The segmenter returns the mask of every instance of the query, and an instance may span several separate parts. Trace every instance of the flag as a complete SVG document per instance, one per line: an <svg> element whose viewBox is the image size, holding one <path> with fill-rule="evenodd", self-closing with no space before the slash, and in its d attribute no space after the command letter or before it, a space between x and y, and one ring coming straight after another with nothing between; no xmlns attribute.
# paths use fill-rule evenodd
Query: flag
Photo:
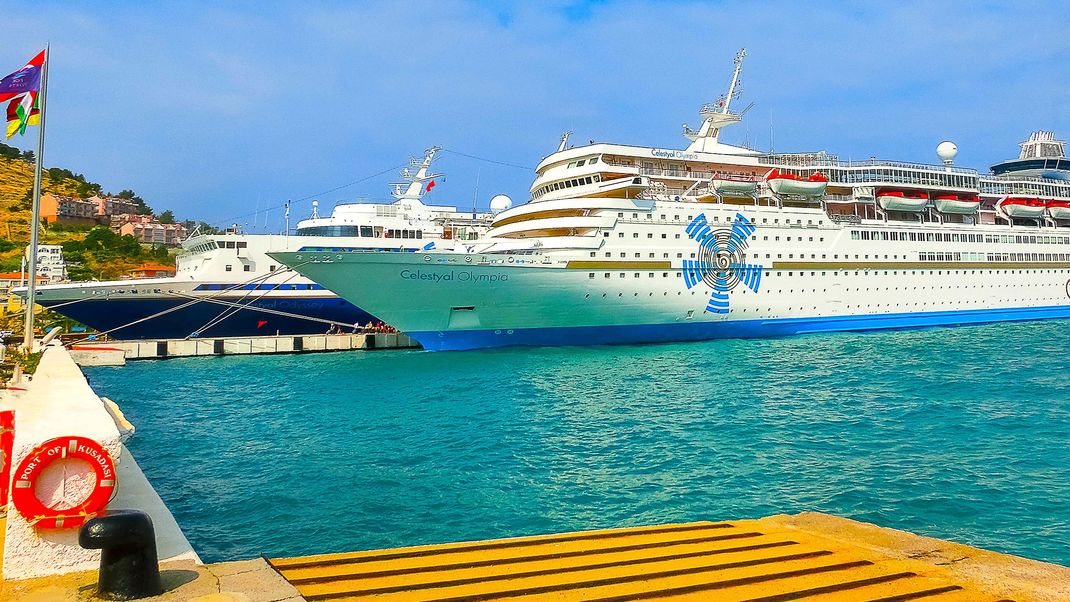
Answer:
<svg viewBox="0 0 1070 602"><path fill-rule="evenodd" d="M23 135L28 125L39 125L40 117L40 111L37 92L29 92L19 97L12 99L8 105L7 112L7 123L6 138L9 139L17 133Z"/></svg>
<svg viewBox="0 0 1070 602"><path fill-rule="evenodd" d="M36 93L40 88L41 76L45 58L45 51L41 51L23 67L17 71L8 75L0 80L0 101L11 99L30 92Z"/></svg>
<svg viewBox="0 0 1070 602"><path fill-rule="evenodd" d="M425 189L425 193L430 192L432 188L436 186L435 180L431 180L427 185Z"/></svg>

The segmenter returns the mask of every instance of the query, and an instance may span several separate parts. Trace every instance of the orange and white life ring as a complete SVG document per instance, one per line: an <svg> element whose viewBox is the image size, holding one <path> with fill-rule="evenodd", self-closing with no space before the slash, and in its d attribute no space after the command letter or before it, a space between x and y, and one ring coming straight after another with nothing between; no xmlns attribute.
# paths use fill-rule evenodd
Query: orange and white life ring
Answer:
<svg viewBox="0 0 1070 602"><path fill-rule="evenodd" d="M39 528L76 528L97 512L103 510L113 495L117 482L114 462L109 453L96 441L80 436L66 436L50 440L33 449L21 462L15 472L11 492L11 499L19 513L32 525ZM90 495L80 503L70 508L54 509L47 506L36 497L35 488L38 479L46 467L56 461L69 458L81 459L89 463L96 473L96 482Z"/></svg>

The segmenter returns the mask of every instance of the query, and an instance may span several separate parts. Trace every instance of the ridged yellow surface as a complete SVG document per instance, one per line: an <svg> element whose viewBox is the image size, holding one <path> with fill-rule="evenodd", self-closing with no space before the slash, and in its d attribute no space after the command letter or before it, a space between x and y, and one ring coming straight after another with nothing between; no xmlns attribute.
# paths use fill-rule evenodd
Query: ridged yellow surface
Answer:
<svg viewBox="0 0 1070 602"><path fill-rule="evenodd" d="M915 600L942 602L990 602L1002 600L955 581L942 567L913 560L891 559L869 549L764 522L743 520L729 523L694 523L572 533L566 534L269 560L271 564L309 600L377 600L382 602L428 600L593 600L610 601L645 600L788 601L879 600L883 602Z"/></svg>

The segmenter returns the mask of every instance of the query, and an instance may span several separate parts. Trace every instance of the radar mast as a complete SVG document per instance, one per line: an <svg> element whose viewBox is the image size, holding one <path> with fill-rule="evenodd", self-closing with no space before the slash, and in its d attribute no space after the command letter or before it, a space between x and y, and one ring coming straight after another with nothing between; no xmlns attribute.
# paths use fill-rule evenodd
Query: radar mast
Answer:
<svg viewBox="0 0 1070 602"><path fill-rule="evenodd" d="M436 153L441 149L437 145L426 150L422 160L416 157L409 157L410 166L402 169L400 175L403 182L391 183L393 197L398 200L411 200L419 202L426 190L425 182L441 177L442 173L429 173L429 169ZM414 174L411 168L417 168Z"/></svg>
<svg viewBox="0 0 1070 602"><path fill-rule="evenodd" d="M735 56L733 74L727 92L714 103L708 103L703 105L700 110L700 115L703 119L703 123L698 130L694 130L684 123L684 136L692 142L687 150L694 152L714 152L717 147L720 130L725 126L739 122L750 106L738 113L730 112L731 101L739 95L740 76L742 64L747 52L744 47Z"/></svg>

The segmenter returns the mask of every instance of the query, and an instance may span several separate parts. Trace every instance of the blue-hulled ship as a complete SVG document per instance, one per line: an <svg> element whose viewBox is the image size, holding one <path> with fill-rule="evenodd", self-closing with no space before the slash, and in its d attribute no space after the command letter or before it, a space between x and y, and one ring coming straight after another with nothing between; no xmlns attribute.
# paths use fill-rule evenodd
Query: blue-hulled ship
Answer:
<svg viewBox="0 0 1070 602"><path fill-rule="evenodd" d="M429 171L438 147L426 150L423 159L413 158L410 167L401 171L401 182L393 184L392 203L357 202L336 205L329 217L320 217L314 203L312 216L298 223L294 234L269 235L236 233L196 235L184 242L174 277L67 283L37 287L36 303L117 339L150 339L305 334L322 333L333 327L351 327L379 321L374 316L271 259L267 252L340 248L400 252L448 248L454 244L475 239L488 228L491 216L450 207L424 204L422 198L442 175ZM25 296L25 288L14 291Z"/></svg>

